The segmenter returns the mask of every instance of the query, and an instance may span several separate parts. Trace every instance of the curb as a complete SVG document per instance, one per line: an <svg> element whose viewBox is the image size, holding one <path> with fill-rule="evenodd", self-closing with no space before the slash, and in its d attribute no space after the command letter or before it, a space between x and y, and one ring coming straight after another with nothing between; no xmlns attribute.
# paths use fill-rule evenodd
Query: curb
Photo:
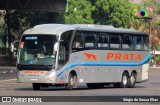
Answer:
<svg viewBox="0 0 160 105"><path fill-rule="evenodd" d="M0 67L0 71L3 70L17 70L16 67L11 67L3 66L5 67L1 66Z"/></svg>
<svg viewBox="0 0 160 105"><path fill-rule="evenodd" d="M12 78L14 79L8 79L0 80L0 83L8 82L9 81L14 81L18 79L16 78Z"/></svg>
<svg viewBox="0 0 160 105"><path fill-rule="evenodd" d="M152 70L152 68L155 69L160 69L160 67L150 67Z"/></svg>

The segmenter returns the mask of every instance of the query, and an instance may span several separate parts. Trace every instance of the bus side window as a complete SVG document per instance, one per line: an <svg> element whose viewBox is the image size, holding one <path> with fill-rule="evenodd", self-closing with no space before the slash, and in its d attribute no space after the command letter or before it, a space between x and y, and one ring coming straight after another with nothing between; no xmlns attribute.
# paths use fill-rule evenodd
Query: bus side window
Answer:
<svg viewBox="0 0 160 105"><path fill-rule="evenodd" d="M125 36L122 36L122 49L125 50L132 50L133 49L132 46L132 36L127 35L123 35Z"/></svg>
<svg viewBox="0 0 160 105"><path fill-rule="evenodd" d="M147 36L143 36L144 49L146 51L148 51L149 47L149 40Z"/></svg>
<svg viewBox="0 0 160 105"><path fill-rule="evenodd" d="M59 52L58 59L59 68L63 66L69 59L69 48L71 40L72 32L74 31L66 31L68 32L64 32L61 36L61 39L59 40L61 40L59 48Z"/></svg>
<svg viewBox="0 0 160 105"><path fill-rule="evenodd" d="M108 47L108 41L109 35L108 35L104 33L99 35L98 36L98 48L101 49L108 49L109 45Z"/></svg>
<svg viewBox="0 0 160 105"><path fill-rule="evenodd" d="M120 41L120 36L118 35L112 34L114 35L110 35L110 49L114 49L112 50L116 49L120 49L120 44L121 46Z"/></svg>
<svg viewBox="0 0 160 105"><path fill-rule="evenodd" d="M78 51L83 50L83 33L79 31L77 32L76 33L73 40L72 45L72 52L74 52Z"/></svg>
<svg viewBox="0 0 160 105"><path fill-rule="evenodd" d="M61 44L60 42L59 52L58 59L59 63L58 61L59 65L61 65L63 66L65 63L65 50L66 52L63 41Z"/></svg>
<svg viewBox="0 0 160 105"><path fill-rule="evenodd" d="M143 50L142 37L140 36L135 36L134 38L135 44L134 46L134 50Z"/></svg>
<svg viewBox="0 0 160 105"><path fill-rule="evenodd" d="M96 34L93 32L85 32L85 49L92 49L96 48L96 42L95 38Z"/></svg>

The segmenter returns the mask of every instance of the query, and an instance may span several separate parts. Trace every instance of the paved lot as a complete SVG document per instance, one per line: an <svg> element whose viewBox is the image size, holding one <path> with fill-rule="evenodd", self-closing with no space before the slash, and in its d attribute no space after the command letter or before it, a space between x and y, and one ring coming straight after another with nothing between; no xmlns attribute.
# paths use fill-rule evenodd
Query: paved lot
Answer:
<svg viewBox="0 0 160 105"><path fill-rule="evenodd" d="M1 78L0 83L0 96L141 96L159 96L160 98L160 69L158 68L151 68L149 72L149 77L150 77L149 81L142 83L138 84L137 83L135 88L123 88L125 89L119 88L113 88L113 86L111 85L106 87L102 89L88 89L86 85L84 84L78 85L78 88L72 91L69 91L67 90L63 87L54 87L44 88L38 91L33 91L32 89L32 85L28 83L17 83L16 78L16 69L13 69L13 72L0 73L4 75L1 76L6 78ZM98 105L96 104L105 105L148 105L160 105L160 103L145 102L139 103L140 102L130 103L122 103L116 102L112 103L106 102L97 102L99 103L93 102L69 102L59 102L53 104L60 105ZM2 69L5 71L11 71L8 69ZM46 104L50 104L52 103L48 103Z"/></svg>

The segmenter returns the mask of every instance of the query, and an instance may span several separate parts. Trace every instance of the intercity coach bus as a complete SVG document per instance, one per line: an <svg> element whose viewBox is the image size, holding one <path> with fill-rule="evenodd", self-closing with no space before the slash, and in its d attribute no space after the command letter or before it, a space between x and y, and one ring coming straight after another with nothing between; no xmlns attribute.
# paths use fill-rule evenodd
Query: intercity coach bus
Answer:
<svg viewBox="0 0 160 105"><path fill-rule="evenodd" d="M127 87L131 88L135 87L135 84L138 83L143 82L148 80L148 76L150 56L149 43L149 38L147 33L129 29L117 28L111 26L88 24L45 24L41 25L38 25L30 29L26 30L23 34L20 42L18 55L17 60L17 70L18 68L17 77L17 82L27 82L32 84L34 90L38 90L43 87L54 86L66 86L67 89L71 90L76 87L80 83L86 83L89 88L102 88L107 84L111 84L115 87L127 88Z"/></svg>

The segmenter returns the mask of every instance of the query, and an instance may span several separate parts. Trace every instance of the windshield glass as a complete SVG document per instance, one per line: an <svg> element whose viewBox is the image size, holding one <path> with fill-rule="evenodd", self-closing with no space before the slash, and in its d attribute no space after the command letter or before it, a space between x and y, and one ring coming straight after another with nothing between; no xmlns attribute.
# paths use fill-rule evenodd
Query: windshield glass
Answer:
<svg viewBox="0 0 160 105"><path fill-rule="evenodd" d="M55 35L24 35L22 38L21 42L20 43L20 50L19 55L18 64L27 65L53 65L55 61L55 55L53 55L54 44L57 42L57 36Z"/></svg>

